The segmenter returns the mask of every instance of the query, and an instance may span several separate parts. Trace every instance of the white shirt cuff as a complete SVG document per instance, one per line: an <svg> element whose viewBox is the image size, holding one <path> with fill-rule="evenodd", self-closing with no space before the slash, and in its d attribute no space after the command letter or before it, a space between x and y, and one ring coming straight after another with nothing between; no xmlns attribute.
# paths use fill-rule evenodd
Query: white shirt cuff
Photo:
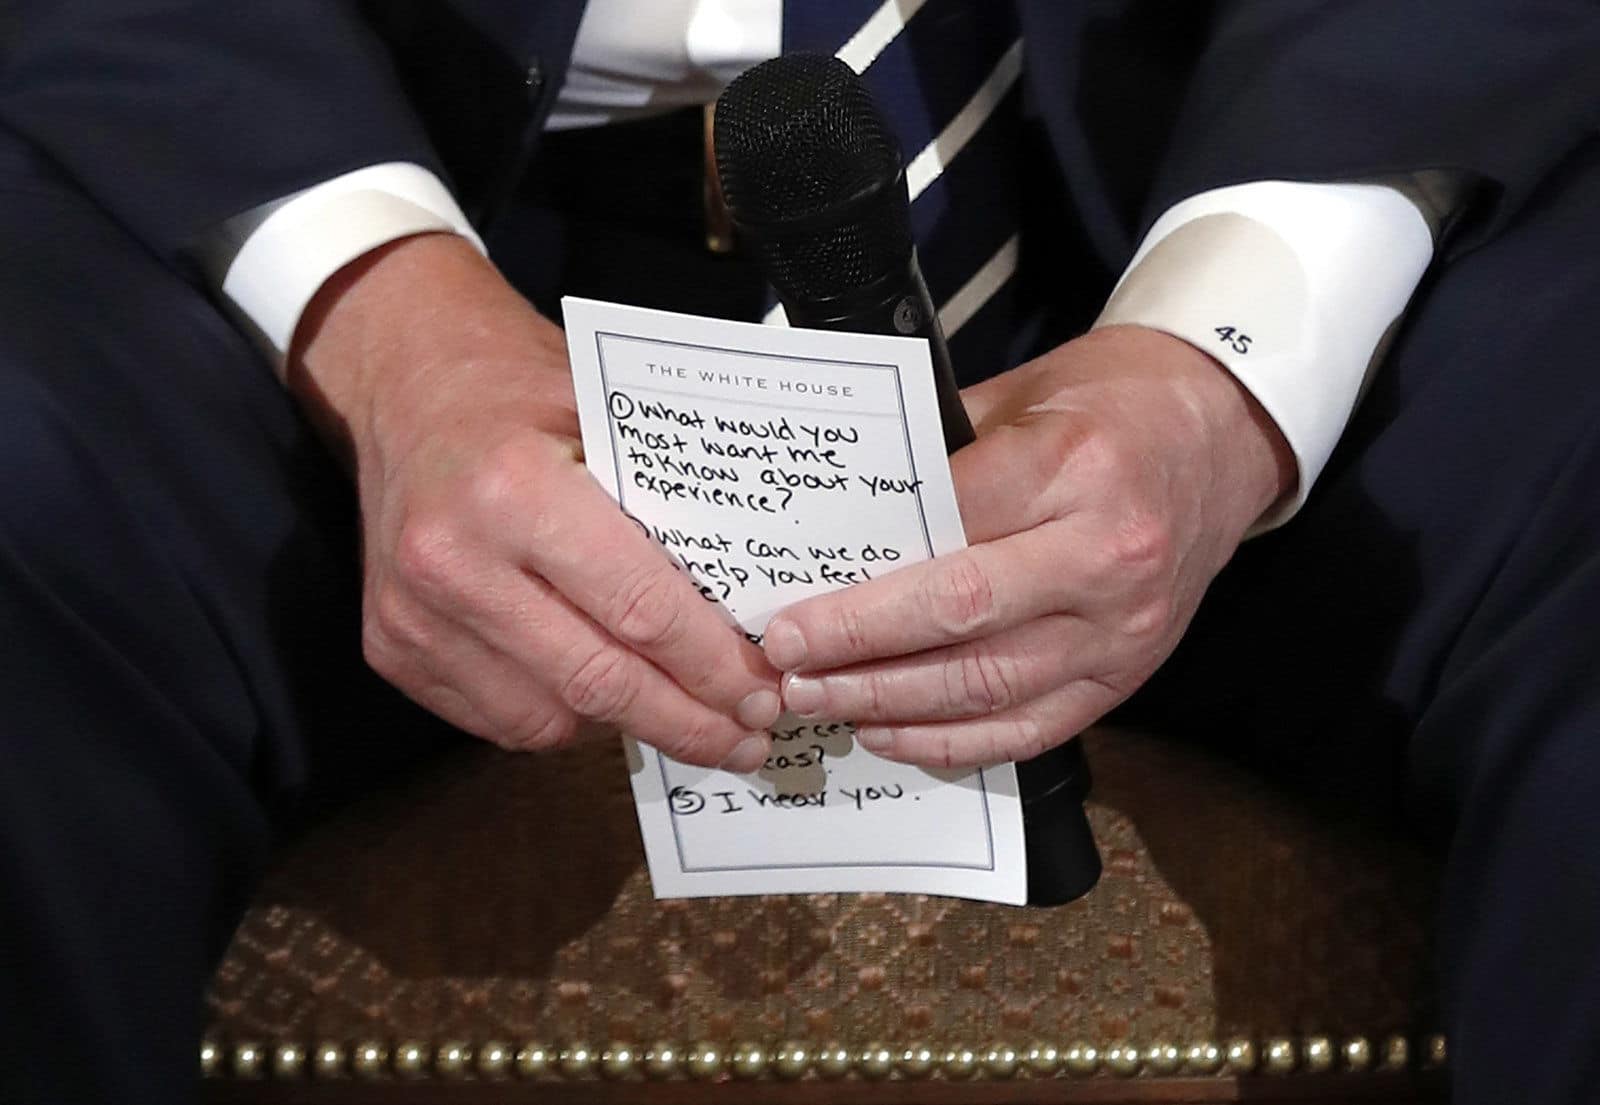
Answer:
<svg viewBox="0 0 1600 1105"><path fill-rule="evenodd" d="M286 355L302 313L320 287L341 268L371 250L399 238L427 232L451 232L465 237L482 252L484 246L446 187L433 173L415 164L398 162L371 166L347 173L269 205L270 211L248 235L228 266L220 289L252 325L279 364Z"/></svg>
<svg viewBox="0 0 1600 1105"><path fill-rule="evenodd" d="M1258 523L1252 534L1280 525L1298 510L1326 464L1389 334L1432 258L1433 237L1423 213L1400 190L1378 184L1261 181L1207 191L1178 203L1154 223L1094 326L1133 324L1166 331L1218 359L1255 398L1281 430L1295 456L1299 477L1295 492Z"/></svg>

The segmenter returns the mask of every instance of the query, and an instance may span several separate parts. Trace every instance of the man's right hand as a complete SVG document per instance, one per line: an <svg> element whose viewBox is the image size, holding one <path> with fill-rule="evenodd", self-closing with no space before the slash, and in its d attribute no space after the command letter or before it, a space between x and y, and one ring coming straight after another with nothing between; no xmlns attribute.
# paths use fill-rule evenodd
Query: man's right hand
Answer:
<svg viewBox="0 0 1600 1105"><path fill-rule="evenodd" d="M767 728L778 715L777 675L764 658L620 510L584 467L564 339L464 239L426 234L383 246L341 271L321 289L300 324L289 366L289 385L354 466L362 512L365 653L373 668L413 699L460 728L509 748L549 748L570 740L582 718L608 722L681 761L753 772L771 751Z"/></svg>

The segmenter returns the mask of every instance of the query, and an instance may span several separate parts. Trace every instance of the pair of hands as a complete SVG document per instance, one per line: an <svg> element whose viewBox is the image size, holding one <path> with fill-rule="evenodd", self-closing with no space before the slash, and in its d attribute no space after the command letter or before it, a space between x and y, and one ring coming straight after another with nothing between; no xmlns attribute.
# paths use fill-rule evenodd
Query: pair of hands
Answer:
<svg viewBox="0 0 1600 1105"><path fill-rule="evenodd" d="M1134 327L1094 332L964 394L980 438L951 458L969 549L795 605L769 622L763 651L750 644L624 516L584 468L563 338L459 238L430 234L376 250L328 283L308 310L290 361L290 385L354 465L362 508L365 564L364 647L371 666L412 698L457 726L508 748L550 748L571 740L585 718L614 724L681 761L753 772L771 752L767 728L781 711L856 720L861 743L884 757L933 766L975 765L1029 757L1076 734L1139 687L1176 645L1206 588L1251 524L1293 483L1293 459L1272 424L1221 367L1182 341Z"/></svg>

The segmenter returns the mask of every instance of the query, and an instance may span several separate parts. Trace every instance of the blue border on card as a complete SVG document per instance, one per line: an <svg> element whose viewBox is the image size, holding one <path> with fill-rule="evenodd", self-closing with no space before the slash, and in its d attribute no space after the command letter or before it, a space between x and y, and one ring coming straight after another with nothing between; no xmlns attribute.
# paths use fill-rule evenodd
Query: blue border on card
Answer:
<svg viewBox="0 0 1600 1105"><path fill-rule="evenodd" d="M903 381L899 365L761 352L701 343L651 338L619 332L595 330L595 345L602 389L601 398L617 482L617 502L627 512L616 431L610 403L610 387L607 377L604 338L699 350L766 360L810 363L857 369L876 369L891 372L907 463L913 481L919 481L906 413ZM984 769L976 770L986 842L987 864L896 862L732 865L695 867L688 864L676 813L672 811L668 798L668 813L682 874L775 870L816 870L887 867L992 871L996 869L995 848ZM931 560L934 555L920 485L914 493L927 557ZM656 753L665 798L673 789L667 776L666 757ZM787 409L815 409L796 404L762 404Z"/></svg>

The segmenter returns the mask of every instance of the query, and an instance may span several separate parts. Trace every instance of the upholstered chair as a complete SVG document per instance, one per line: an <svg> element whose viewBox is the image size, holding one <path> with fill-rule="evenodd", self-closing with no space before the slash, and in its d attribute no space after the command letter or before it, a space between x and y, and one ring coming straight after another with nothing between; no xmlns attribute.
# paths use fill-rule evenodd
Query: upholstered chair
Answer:
<svg viewBox="0 0 1600 1105"><path fill-rule="evenodd" d="M1097 779L1089 812L1107 867L1088 897L1061 909L1025 909L937 898L874 894L655 901L650 891L619 742L605 738L556 757L519 757L471 746L342 810L286 849L238 934L210 989L211 1028L199 1056L211 1102L1128 1102L1441 1100L1447 1047L1433 1020L1430 927L1435 872L1412 845L1350 811L1310 804L1202 751L1135 732L1100 730L1087 736Z"/></svg>

